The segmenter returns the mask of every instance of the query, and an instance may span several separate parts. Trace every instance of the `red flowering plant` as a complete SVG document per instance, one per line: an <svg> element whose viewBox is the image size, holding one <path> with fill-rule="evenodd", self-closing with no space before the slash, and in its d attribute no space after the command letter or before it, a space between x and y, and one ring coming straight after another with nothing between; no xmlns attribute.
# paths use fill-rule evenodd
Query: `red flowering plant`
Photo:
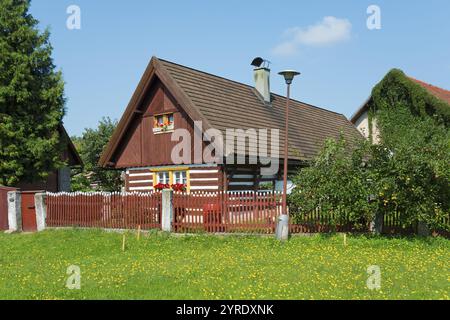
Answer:
<svg viewBox="0 0 450 320"><path fill-rule="evenodd" d="M171 184L164 184L160 183L156 185L155 184L154 189L157 191L161 191L167 189L171 189L176 192L181 192L186 191L186 185L184 184L180 184L180 183L169 185Z"/></svg>
<svg viewBox="0 0 450 320"><path fill-rule="evenodd" d="M173 191L178 192L182 192L186 190L186 185L184 184L176 183L178 184L174 184L171 186Z"/></svg>
<svg viewBox="0 0 450 320"><path fill-rule="evenodd" d="M161 191L165 189L170 189L170 185L169 184L165 184L159 183L158 184L154 186L154 189L158 191Z"/></svg>
<svg viewBox="0 0 450 320"><path fill-rule="evenodd" d="M169 121L161 123L158 124L159 128L163 129L161 130L163 131L167 131L173 124L173 122Z"/></svg>

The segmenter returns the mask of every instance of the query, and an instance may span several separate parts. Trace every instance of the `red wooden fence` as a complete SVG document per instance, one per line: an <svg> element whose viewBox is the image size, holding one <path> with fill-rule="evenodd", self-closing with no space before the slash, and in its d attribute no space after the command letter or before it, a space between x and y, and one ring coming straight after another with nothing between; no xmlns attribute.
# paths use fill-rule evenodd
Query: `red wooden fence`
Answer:
<svg viewBox="0 0 450 320"><path fill-rule="evenodd" d="M323 212L319 208L309 213L303 214L297 223L290 225L290 233L318 233L341 232L347 232L354 231L354 225L347 220L343 221L338 221L335 214L328 212Z"/></svg>
<svg viewBox="0 0 450 320"><path fill-rule="evenodd" d="M47 193L46 203L47 207L47 215L46 222L48 227L78 227L116 229L137 229L139 225L143 229L154 229L161 228L161 193L155 193L59 193L57 194Z"/></svg>
<svg viewBox="0 0 450 320"><path fill-rule="evenodd" d="M282 194L277 192L199 192L175 192L173 196L173 204L174 210L172 228L175 232L184 233L204 232L215 233L250 233L269 234L274 233L277 223L277 218L282 214ZM162 195L158 191L148 193L69 193L47 194L47 227L85 227L113 229L135 229L139 226L143 229L161 229L161 211ZM318 209L313 212L302 215L296 223L290 223L290 233L312 233L345 232L356 231L351 223L344 221L337 221L333 213L324 212ZM386 217L384 223L384 233L409 233L414 232L413 228L403 228L400 224L400 216L398 215Z"/></svg>
<svg viewBox="0 0 450 320"><path fill-rule="evenodd" d="M209 232L226 232L228 233L241 232L273 233L275 230L277 218L281 213L281 193L253 192L238 192L234 193L214 192L203 192L183 193L176 192L174 195L174 214L173 227L176 232L183 232L181 233L202 231Z"/></svg>
<svg viewBox="0 0 450 320"><path fill-rule="evenodd" d="M276 192L235 192L231 193L217 192L196 192L192 193L174 193L174 218L173 227L176 232L191 232L238 233L258 233L269 234L275 232L278 217L282 214L282 193ZM353 226L347 222L337 223L332 215L317 210L303 216L300 222L296 224L290 224L290 233L315 233L336 231L337 232L347 232L353 230Z"/></svg>

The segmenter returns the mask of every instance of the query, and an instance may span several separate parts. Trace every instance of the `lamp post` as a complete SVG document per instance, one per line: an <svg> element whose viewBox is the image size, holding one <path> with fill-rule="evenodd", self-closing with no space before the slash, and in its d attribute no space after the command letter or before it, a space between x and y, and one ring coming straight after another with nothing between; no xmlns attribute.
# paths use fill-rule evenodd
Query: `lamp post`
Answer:
<svg viewBox="0 0 450 320"><path fill-rule="evenodd" d="M288 238L288 227L289 219L287 209L287 189L288 167L288 146L289 114L290 92L290 87L293 81L294 77L300 75L300 73L296 71L292 70L286 70L279 73L279 75L283 76L285 80L287 87L286 109L285 112L285 128L284 151L284 164L283 187L282 210L282 215L280 218L279 224L277 232L277 238L284 240Z"/></svg>

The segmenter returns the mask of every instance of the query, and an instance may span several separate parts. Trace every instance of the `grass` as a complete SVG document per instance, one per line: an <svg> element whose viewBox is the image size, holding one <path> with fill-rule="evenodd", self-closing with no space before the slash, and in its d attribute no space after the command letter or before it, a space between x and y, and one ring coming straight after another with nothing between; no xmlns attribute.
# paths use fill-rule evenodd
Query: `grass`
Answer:
<svg viewBox="0 0 450 320"><path fill-rule="evenodd" d="M122 235L93 230L56 230L35 234L0 234L0 299L242 299L449 299L450 262L450 241L441 238L433 239L401 239L349 237L345 247L341 236L296 237L285 243L279 243L271 237L215 237L207 235L179 237L157 234L143 235L138 243L135 234L128 234L126 251L122 253ZM381 291L369 290L366 285L367 268L372 265L380 266L382 274ZM70 290L66 288L67 268L72 265L81 267L81 290Z"/></svg>

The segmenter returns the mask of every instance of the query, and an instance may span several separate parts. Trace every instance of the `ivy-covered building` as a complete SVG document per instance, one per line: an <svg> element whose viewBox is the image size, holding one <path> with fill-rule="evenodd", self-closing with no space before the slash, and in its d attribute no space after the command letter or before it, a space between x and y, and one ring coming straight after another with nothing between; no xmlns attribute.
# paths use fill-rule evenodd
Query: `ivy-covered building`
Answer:
<svg viewBox="0 0 450 320"><path fill-rule="evenodd" d="M393 69L374 88L371 95L350 119L363 136L375 143L379 142L379 132L376 121L376 110L385 107L394 107L400 104L410 107L413 114L422 115L428 114L439 117L441 121L448 125L450 124L450 91L432 85L405 75L401 70Z"/></svg>

